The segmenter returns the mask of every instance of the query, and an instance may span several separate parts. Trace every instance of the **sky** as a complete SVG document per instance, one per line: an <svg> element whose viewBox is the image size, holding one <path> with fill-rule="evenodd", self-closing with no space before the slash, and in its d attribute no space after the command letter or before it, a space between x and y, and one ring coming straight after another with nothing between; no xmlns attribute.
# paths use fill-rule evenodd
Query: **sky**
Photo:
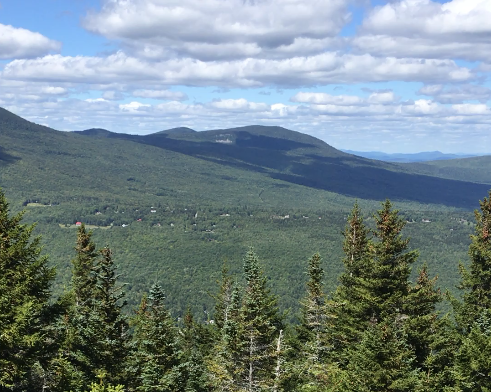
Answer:
<svg viewBox="0 0 491 392"><path fill-rule="evenodd" d="M111 131L142 135L182 126L197 130L220 129L256 124L280 126L314 136L337 148L361 151L375 151L407 153L438 150L445 153L491 154L491 0L123 0L0 0L0 106L31 121L64 131L103 128Z"/></svg>

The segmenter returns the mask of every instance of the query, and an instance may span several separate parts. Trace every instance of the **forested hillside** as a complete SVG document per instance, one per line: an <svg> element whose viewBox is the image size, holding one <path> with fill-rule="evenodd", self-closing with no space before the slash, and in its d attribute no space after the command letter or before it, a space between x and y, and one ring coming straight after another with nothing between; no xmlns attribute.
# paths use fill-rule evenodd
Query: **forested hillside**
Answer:
<svg viewBox="0 0 491 392"><path fill-rule="evenodd" d="M292 325L279 310L277 296L271 292L271 283L277 277L265 275L260 256L251 248L245 253L241 275L231 274L226 263L222 267L221 276L214 288L214 309L205 322L196 321L190 311L178 319L169 312L164 288L158 282L150 283L138 306L128 315L125 296L111 249L107 245L99 249L84 224L79 225L70 271L70 282L53 302L50 297L55 272L41 254L39 238L32 238L33 226L22 224L22 214L11 215L5 196L0 192L0 388L6 391L114 392L129 391L222 391L245 392L274 390L287 391L477 391L491 388L488 372L491 313L491 235L491 191L475 214L475 228L469 247L469 268L460 265L461 299L452 298L453 317L442 316L436 310L444 298L426 264L419 268L414 281L410 279L412 269L419 256L418 251L409 249L409 239L402 235L402 230L408 223L387 199L373 216L373 230L369 229L357 204L351 209L343 233L343 268L335 291L327 295L325 288L325 273L321 257L316 253L301 264L307 279L301 296L299 320Z"/></svg>
<svg viewBox="0 0 491 392"><path fill-rule="evenodd" d="M159 281L167 288L169 305L176 315L182 315L188 304L199 321L205 319L213 307L213 300L208 294L224 260L228 261L232 272L240 272L243 255L251 245L263 256L266 274L277 277L270 285L279 297L280 309L290 309L289 320L295 319L305 279L301 263L313 252L320 252L326 263L326 288L333 291L342 268L341 231L356 196L370 227L375 226L371 216L385 196L392 196L408 224L404 230L421 253L418 265L427 262L431 272L440 276L439 285L453 291L458 280L457 263L465 259L473 217L470 211L490 186L410 174L396 165L372 161L341 153L318 139L278 127L255 127L201 132L180 128L145 136L120 135L100 129L88 130L80 134L60 132L28 122L4 110L0 110L0 143L2 150L0 169L0 184L11 201L13 211L26 210L25 222L39 222L35 232L42 235L46 253L58 272L53 288L58 295L70 281L70 265L77 222L86 223L98 244L111 244L131 304L138 303L149 282Z"/></svg>

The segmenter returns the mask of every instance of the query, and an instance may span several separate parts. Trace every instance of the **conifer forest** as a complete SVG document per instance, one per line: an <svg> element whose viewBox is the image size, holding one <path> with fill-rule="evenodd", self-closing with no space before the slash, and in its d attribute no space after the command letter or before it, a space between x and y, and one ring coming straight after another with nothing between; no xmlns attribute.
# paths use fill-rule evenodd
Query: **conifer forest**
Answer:
<svg viewBox="0 0 491 392"><path fill-rule="evenodd" d="M275 277L265 275L261 258L252 247L243 257L242 274L231 273L224 262L220 279L213 290L214 311L206 321L196 319L191 310L182 309L183 317L174 317L167 304L166 289L157 282L150 286L137 307L128 306L110 245L95 243L91 232L82 223L73 239L70 282L61 295L54 295L52 286L57 273L43 254L41 239L33 234L34 225L22 223L23 213L12 214L4 194L0 192L0 391L59 392L264 392L316 392L491 391L491 192L479 204L475 212L475 231L471 236L467 262L460 265L460 283L456 294L439 291L436 279L425 264L414 274L411 269L418 258L418 251L409 249L409 240L401 232L407 223L387 199L373 217L373 228L365 225L361 207L355 204L347 220L343 235L343 269L334 292L328 293L323 284L329 271L324 270L322 258L315 250L304 266L307 282L296 323L280 309L270 286Z"/></svg>

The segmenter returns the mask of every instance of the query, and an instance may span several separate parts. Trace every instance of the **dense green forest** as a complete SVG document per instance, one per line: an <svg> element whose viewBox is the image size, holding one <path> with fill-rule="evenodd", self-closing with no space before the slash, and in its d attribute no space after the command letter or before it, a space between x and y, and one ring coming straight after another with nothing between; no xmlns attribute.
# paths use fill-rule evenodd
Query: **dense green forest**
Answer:
<svg viewBox="0 0 491 392"><path fill-rule="evenodd" d="M213 294L214 306L205 322L197 321L189 310L177 317L169 311L165 288L157 282L149 284L138 305L129 310L112 251L108 246L95 245L93 234L83 223L73 232L75 249L71 258L70 281L59 296L51 297L55 273L42 253L40 238L33 235L34 226L22 223L23 213L12 214L4 195L0 192L0 390L5 391L248 391L490 391L491 306L491 191L476 211L468 252L468 267L460 266L460 296L441 293L427 265L421 266L411 280L412 272L419 256L401 230L412 224L386 200L370 219L365 219L359 205L355 204L345 222L342 237L342 268L335 291L327 295L325 287L326 272L320 255L316 253L303 263L306 280L299 304L298 321L292 324L280 310L277 297L270 289L276 277L265 274L261 254L251 248L244 253L241 272L233 273L224 262ZM452 304L452 316L441 314L437 310L445 295Z"/></svg>
<svg viewBox="0 0 491 392"><path fill-rule="evenodd" d="M57 274L53 287L54 296L60 295L70 282L73 245L77 222L83 222L93 233L94 242L102 245L111 244L130 305L136 305L150 282L159 282L166 288L168 305L174 314L182 317L187 305L198 320L206 320L214 305L210 293L225 259L234 275L241 271L243 254L253 245L264 261L263 267L267 275L276 277L269 282L272 292L279 296L280 310L289 312L287 318L292 321L296 318L305 281L303 262L315 250L322 255L327 272L325 278L326 292L334 291L342 268L342 231L353 203L357 200L364 213L367 226L374 228L373 214L377 210L379 201L389 196L407 223L402 234L412 238L410 246L421 251L414 270L426 262L431 272L439 276L438 285L454 292L459 280L458 261L465 261L469 238L474 229L472 211L476 201L491 188L491 162L483 161L470 166L467 160L455 160L445 173L424 174L411 167L369 160L338 151L321 140L279 127L256 126L201 132L180 128L144 136L122 135L102 130L90 130L79 133L61 132L29 122L0 107L0 185L11 202L12 212L25 211L24 222L37 224L34 235L42 235L42 246Z"/></svg>

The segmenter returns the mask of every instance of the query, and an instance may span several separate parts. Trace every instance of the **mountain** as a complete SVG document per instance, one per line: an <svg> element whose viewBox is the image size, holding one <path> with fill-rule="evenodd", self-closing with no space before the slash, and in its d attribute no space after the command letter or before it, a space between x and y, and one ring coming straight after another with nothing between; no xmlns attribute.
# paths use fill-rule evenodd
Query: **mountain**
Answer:
<svg viewBox="0 0 491 392"><path fill-rule="evenodd" d="M487 193L488 186L469 181L458 181L427 174L421 167L416 170L396 164L371 160L341 152L319 139L280 127L253 126L200 132L161 132L144 136L122 134L96 129L73 133L60 132L28 122L2 109L0 113L0 140L2 161L7 169L2 176L2 185L21 191L26 199L48 197L54 202L84 198L104 200L109 195L116 200L146 199L151 203L157 197L173 197L179 199L183 193L193 202L219 202L235 205L289 205L295 207L341 204L348 208L354 198L379 201L388 198L395 200L473 209L477 200ZM19 185L18 178L30 179ZM288 187L290 194L283 192Z"/></svg>
<svg viewBox="0 0 491 392"><path fill-rule="evenodd" d="M279 127L254 126L199 132L160 132L144 136L118 134L107 130L95 129L78 132L60 132L25 120L0 108L0 183L15 211L26 208L26 222L39 222L35 233L42 234L46 252L59 273L54 292L59 293L68 282L75 238L75 222L82 221L94 230L94 238L98 246L110 245L125 281L130 303L136 303L153 282L160 282L168 293L168 300L173 310L183 312L188 304L201 318L214 301L205 293L212 292L224 260L229 260L232 273L241 269L243 255L252 245L263 260L274 292L280 295L282 309L295 308L304 291L304 262L317 250L324 256L327 288L332 289L341 270L342 232L347 213L356 199L367 215L371 214L387 196L393 200L409 224L405 230L433 272L439 274L442 286L452 288L458 280L458 268L447 268L466 258L469 235L473 231L471 211L487 193L490 185L475 182L469 171L477 169L478 164L462 163L461 180L441 178L443 169L432 165L417 167L371 160L342 152L316 138ZM483 161L481 165L489 171L491 164Z"/></svg>
<svg viewBox="0 0 491 392"><path fill-rule="evenodd" d="M451 154L441 153L440 151L424 152L404 154L405 153L396 153L388 154L388 153L372 151L368 152L364 152L348 150L342 150L342 151L365 158L389 162L398 162L402 163L419 162L431 161L440 160L448 160L472 157L477 155L465 154Z"/></svg>
<svg viewBox="0 0 491 392"><path fill-rule="evenodd" d="M452 179L466 181L471 181L491 185L491 155L457 159L401 164L401 166L407 170L412 172L430 176L436 176L442 178Z"/></svg>

